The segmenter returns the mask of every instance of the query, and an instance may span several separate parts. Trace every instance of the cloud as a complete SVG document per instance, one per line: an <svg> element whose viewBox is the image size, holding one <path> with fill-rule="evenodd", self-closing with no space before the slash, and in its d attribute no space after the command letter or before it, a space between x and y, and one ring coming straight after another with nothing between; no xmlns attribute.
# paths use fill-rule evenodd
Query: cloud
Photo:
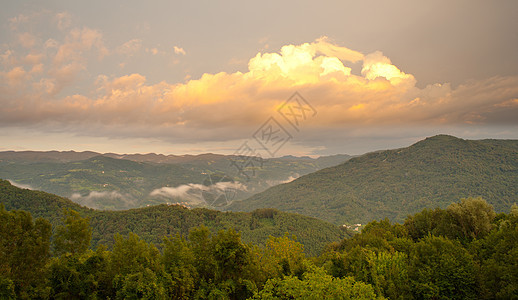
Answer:
<svg viewBox="0 0 518 300"><path fill-rule="evenodd" d="M3 65L6 66L12 66L15 62L16 64L16 59L14 58L13 51L11 50L5 50L3 54L0 54L0 58Z"/></svg>
<svg viewBox="0 0 518 300"><path fill-rule="evenodd" d="M32 190L35 189L31 186L27 184L18 183L12 180L7 179L7 180L10 184L14 186L22 189L27 189Z"/></svg>
<svg viewBox="0 0 518 300"><path fill-rule="evenodd" d="M25 48L32 48L36 44L36 40L35 36L30 33L26 32L25 32L18 35L18 40L21 45Z"/></svg>
<svg viewBox="0 0 518 300"><path fill-rule="evenodd" d="M180 47L174 46L174 50L175 54L187 55L186 54L186 53L184 49Z"/></svg>
<svg viewBox="0 0 518 300"><path fill-rule="evenodd" d="M18 25L25 23L29 21L29 16L22 14L20 14L17 16L9 19L9 24L11 29L14 30L18 27Z"/></svg>
<svg viewBox="0 0 518 300"><path fill-rule="evenodd" d="M40 64L43 59L44 55L40 53L29 53L31 54L27 54L24 59L24 63L32 65Z"/></svg>
<svg viewBox="0 0 518 300"><path fill-rule="evenodd" d="M402 83L406 83L410 86L414 86L416 82L413 76L400 71L395 65L392 65L391 61L386 57L379 51L374 52L374 53L367 55L364 59L363 67L361 73L364 77L370 80L374 80L378 78L384 78L390 81L391 84L396 86Z"/></svg>
<svg viewBox="0 0 518 300"><path fill-rule="evenodd" d="M300 174L299 174L295 173L297 174L291 175L287 178L283 180L266 180L266 182L269 186L273 186L281 184L288 183L300 177Z"/></svg>
<svg viewBox="0 0 518 300"><path fill-rule="evenodd" d="M96 49L100 58L108 54L108 50L104 45L102 34L98 31L87 27L80 28L74 28L70 30L65 39L64 43L58 46L58 50L54 58L54 64L59 66L71 61L77 62L80 61L84 61L82 54L85 51Z"/></svg>
<svg viewBox="0 0 518 300"><path fill-rule="evenodd" d="M67 12L61 12L56 14L55 19L56 20L58 29L62 30L62 31L67 29L71 26L72 22L72 16Z"/></svg>
<svg viewBox="0 0 518 300"><path fill-rule="evenodd" d="M12 69L4 76L10 86L15 88L22 84L22 83L26 77L26 71L22 68L24 67L16 67Z"/></svg>
<svg viewBox="0 0 518 300"><path fill-rule="evenodd" d="M208 186L200 184L192 184L181 185L177 187L164 187L153 190L150 194L150 196L159 196L174 199L180 199L186 202L190 205L212 205L211 201L215 198L226 194L230 190L234 192L240 190L245 191L247 187L240 183L234 182L218 182Z"/></svg>
<svg viewBox="0 0 518 300"><path fill-rule="evenodd" d="M106 203L107 199L114 201L118 203L115 207L133 207L136 201L127 196L123 195L117 191L90 191L89 195L83 196L78 193L73 193L70 198L73 201L81 205L96 209L101 208L98 204L99 201L102 201Z"/></svg>
<svg viewBox="0 0 518 300"><path fill-rule="evenodd" d="M486 124L485 125L511 124L518 125L518 119L510 117L518 112L518 81L518 77L494 77L483 80L473 81L454 87L447 83L432 84L422 88L416 86L417 79L392 63L390 59L378 51L365 54L336 44L324 37L309 43L283 46L278 52L258 53L249 60L247 72L204 74L199 79L190 79L183 83L149 83L144 75L136 73L119 76L102 76L91 85L92 93L84 94L78 93L58 96L58 92L73 82L77 74L87 70L86 52L96 53L100 57L110 52L105 48L101 32L88 28L71 28L64 41L46 42L55 54L50 62L33 70L42 74L48 68L50 77L34 78L33 89L22 90L18 88L30 74L22 65L5 67L0 75L8 85L0 86L0 125L5 126L38 126L47 130L66 130L85 135L103 135L113 137L151 137L167 141L189 143L246 139L271 116L279 116L277 111L290 95L298 90L318 113L305 121L305 134L362 127L390 127ZM131 40L120 47L119 51L129 53L141 47L140 40ZM3 52L2 61L19 62L15 53ZM44 62L42 58L24 56L25 61ZM361 64L361 73L352 72L354 64ZM182 54L181 48L175 48L175 52Z"/></svg>
<svg viewBox="0 0 518 300"><path fill-rule="evenodd" d="M131 56L138 52L141 49L142 45L142 40L140 39L133 39L131 40L126 42L117 48L117 52L121 54L123 54L127 56Z"/></svg>

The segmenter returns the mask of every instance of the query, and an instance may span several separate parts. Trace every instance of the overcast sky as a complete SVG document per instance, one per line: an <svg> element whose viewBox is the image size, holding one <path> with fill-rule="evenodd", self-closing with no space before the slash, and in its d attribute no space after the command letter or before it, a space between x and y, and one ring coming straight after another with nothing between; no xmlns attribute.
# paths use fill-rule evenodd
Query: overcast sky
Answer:
<svg viewBox="0 0 518 300"><path fill-rule="evenodd" d="M405 146L428 136L443 133L471 139L492 138L518 138L518 1L267 1L118 1L2 1L0 19L0 150L65 150L134 153L194 154L210 152L228 154L249 150L264 157L286 155L360 154L369 151Z"/></svg>

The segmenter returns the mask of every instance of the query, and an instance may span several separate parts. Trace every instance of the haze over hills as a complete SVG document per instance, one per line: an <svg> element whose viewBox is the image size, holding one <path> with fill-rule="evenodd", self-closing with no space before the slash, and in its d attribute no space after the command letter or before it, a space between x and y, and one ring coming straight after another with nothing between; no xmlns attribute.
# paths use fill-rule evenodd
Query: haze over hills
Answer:
<svg viewBox="0 0 518 300"><path fill-rule="evenodd" d="M394 221L401 221L408 215L426 208L445 207L461 198L480 196L492 204L497 212L508 211L513 203L518 203L518 140L465 140L445 135L438 135L421 141L405 148L374 152L353 158L342 164L315 172L301 177L289 183L278 185L245 200L232 203L229 208L236 211L247 211L264 207L270 207L289 212L294 212L319 218L336 224L357 223L365 223L377 219L389 218Z"/></svg>
<svg viewBox="0 0 518 300"><path fill-rule="evenodd" d="M243 199L274 185L292 180L302 175L346 161L351 156L345 155L335 155L314 159L307 157L284 157L258 160L254 166L250 164L241 170L236 168L236 164L248 158L216 154L186 155L180 156L156 154L123 154L68 151L64 152L52 151L45 152L31 151L13 152L15 151L0 152L0 178L7 179L21 187L41 190L69 198L78 203L92 208L113 210L134 208L163 203L181 203L190 207L206 207L219 208L235 200Z"/></svg>
<svg viewBox="0 0 518 300"><path fill-rule="evenodd" d="M187 236L190 229L198 226L205 225L214 233L222 229L233 228L241 233L243 240L248 243L263 244L269 236L282 236L286 233L296 236L298 241L304 245L307 254L316 255L329 243L339 241L349 234L345 229L315 218L268 209L248 213L238 212L223 212L202 208L188 209L179 205L160 205L136 209L117 211L100 211L81 206L65 198L44 192L18 188L12 185L8 181L0 180L0 205L4 205L7 210L23 210L31 213L34 218L42 217L48 220L55 226L61 222L64 209L72 209L79 212L83 217L89 217L93 232L92 241L92 249L101 244L112 246L114 241L113 236L117 233L126 235L132 231L148 242L160 244L164 236L174 236L177 232Z"/></svg>

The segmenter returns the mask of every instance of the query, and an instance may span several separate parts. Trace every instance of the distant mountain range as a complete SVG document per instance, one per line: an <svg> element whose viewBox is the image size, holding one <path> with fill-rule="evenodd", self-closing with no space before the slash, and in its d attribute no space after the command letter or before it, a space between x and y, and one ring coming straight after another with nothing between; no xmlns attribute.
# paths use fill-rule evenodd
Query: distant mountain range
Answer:
<svg viewBox="0 0 518 300"><path fill-rule="evenodd" d="M272 207L283 211L298 213L319 218L336 224L357 223L365 223L375 219L389 218L394 221L402 221L406 216L420 211L424 208L445 207L461 198L481 196L493 206L497 212L508 211L513 203L518 203L518 140L465 140L445 135L438 135L421 141L407 148L374 152L353 158L342 164L315 172L301 177L291 182L272 187L245 200L233 202L228 208L235 211L249 211L264 207Z"/></svg>
<svg viewBox="0 0 518 300"><path fill-rule="evenodd" d="M226 206L233 201L244 199L269 187L292 180L302 175L344 162L352 157L347 155L335 155L314 159L307 157L287 157L267 159L260 159L216 154L186 155L181 156L156 154L123 154L67 151L63 152L55 151L42 152L34 151L8 151L0 153L0 178L9 180L16 186L45 191L69 198L78 203L92 208L114 210L134 208L163 203L180 203L189 207L206 207L219 209ZM247 159L254 159L255 164L245 163Z"/></svg>
<svg viewBox="0 0 518 300"><path fill-rule="evenodd" d="M93 232L92 239L92 247L102 244L109 246L113 245L114 240L113 236L117 233L125 235L132 231L147 241L158 245L162 242L162 238L180 233L186 236L193 227L205 225L214 233L222 229L233 228L241 233L243 241L247 243L252 242L259 245L264 244L269 236L282 236L287 233L296 236L297 240L303 244L307 254L317 256L327 244L339 241L350 234L345 229L315 218L268 209L259 210L249 213L241 213L223 212L202 208L188 209L180 205L160 205L136 209L117 211L99 211L81 206L65 198L44 192L18 188L12 185L8 181L0 180L0 204L8 210L22 210L30 212L34 218L42 217L50 221L53 226L60 224L63 216L64 209L72 209L79 212L83 217L89 217Z"/></svg>
<svg viewBox="0 0 518 300"><path fill-rule="evenodd" d="M420 211L424 208L445 207L461 198L480 196L493 205L498 212L508 211L513 203L518 203L518 140L464 140L444 134L428 138L406 148L373 152L352 158L346 154L316 158L288 156L263 160L238 172L234 165L250 158L212 154L178 156L154 154L101 154L93 152L33 152L0 152L0 178L8 179L17 186L46 191L70 198L79 204L99 209L117 210L150 206L165 203L178 203L187 207L202 207L236 211L252 211L259 208L272 208L319 218L338 225L344 224L365 223L374 219L388 218L394 221L402 221L406 216Z"/></svg>

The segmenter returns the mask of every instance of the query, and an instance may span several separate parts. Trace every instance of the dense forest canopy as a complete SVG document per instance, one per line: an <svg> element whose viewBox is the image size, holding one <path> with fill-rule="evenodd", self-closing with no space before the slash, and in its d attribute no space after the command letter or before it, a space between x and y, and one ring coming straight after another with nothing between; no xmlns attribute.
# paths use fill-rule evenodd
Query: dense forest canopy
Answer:
<svg viewBox="0 0 518 300"><path fill-rule="evenodd" d="M92 229L92 247L103 244L110 248L114 245L113 235L117 233L126 235L132 232L137 234L145 241L159 246L164 236L179 234L187 235L192 228L205 224L215 235L219 230L232 228L241 232L242 239L247 243L264 244L269 236L283 236L287 231L297 236L297 240L304 245L304 251L310 255L317 255L329 243L340 239L351 234L347 229L317 219L301 215L282 212L274 209L261 209L248 213L223 212L201 208L190 209L177 205L160 205L122 211L99 211L80 206L65 198L43 192L17 188L4 180L0 180L0 202L9 210L23 210L29 212L35 217L41 217L47 219L55 228L63 217L63 209L71 209L77 211L82 215L89 218Z"/></svg>
<svg viewBox="0 0 518 300"><path fill-rule="evenodd" d="M289 183L275 186L248 199L232 203L228 209L236 211L250 211L258 208L271 207L284 211L293 212L315 217L336 224L366 223L372 220L388 218L392 221L402 222L408 215L416 213L425 208L433 208L437 206L443 208L463 197L482 197L492 205L497 212L508 212L512 204L518 202L518 140L465 140L445 135L438 135L421 141L409 147L398 149L374 152L353 158L342 164L315 172L301 177Z"/></svg>
<svg viewBox="0 0 518 300"><path fill-rule="evenodd" d="M300 299L509 299L518 297L518 206L514 205L509 214L496 214L491 205L480 198L468 198L451 205L446 209L424 210L407 218L403 224L392 223L388 220L370 222L359 234L328 245L325 251L317 257L305 256L302 245L289 235L268 238L264 245L243 242L240 233L231 228L213 233L205 226L192 228L187 235L177 234L164 237L159 248L145 241L135 233L114 236L114 247L109 251L102 243L95 249L88 248L92 233L89 219L68 208L53 234L50 222L43 218L33 219L30 213L18 210L8 211L0 204L0 299L53 298L60 299Z"/></svg>
<svg viewBox="0 0 518 300"><path fill-rule="evenodd" d="M106 210L120 210L167 203L181 203L190 207L206 207L218 209L232 201L244 199L269 187L321 169L339 164L351 157L347 155L323 156L315 159L307 157L286 157L262 159L257 158L256 165L240 169L241 162L250 158L238 156L211 154L177 156L171 155L143 154L122 155L110 153L104 154L92 152L72 152L5 151L0 153L0 178L7 179L19 185L48 192L69 198L75 202L88 207ZM220 181L226 183L225 188L231 192L225 199L220 199L224 188L216 186Z"/></svg>
<svg viewBox="0 0 518 300"><path fill-rule="evenodd" d="M518 299L518 142L499 140L468 141L448 136L435 136L405 148L371 153L351 159L345 163L304 176L292 182L274 187L245 201L236 202L229 208L251 212L229 212L165 204L126 210L104 211L87 208L57 195L16 187L6 180L0 180L0 299L492 299ZM93 156L73 165L95 169L99 163L116 179L122 165L132 174L138 177L154 171L145 159L164 159L164 157L133 157L133 161L118 158ZM209 156L197 161L189 167L164 163L164 174L173 173L188 181L202 173L198 167L217 157ZM288 163L273 160L268 172L287 171ZM342 225L356 222L368 223L357 233ZM310 163L306 158L284 158L299 167ZM38 167L50 163L68 164L72 161L56 162L40 161ZM28 174L37 165L23 163ZM3 168L12 163L3 161Z"/></svg>

